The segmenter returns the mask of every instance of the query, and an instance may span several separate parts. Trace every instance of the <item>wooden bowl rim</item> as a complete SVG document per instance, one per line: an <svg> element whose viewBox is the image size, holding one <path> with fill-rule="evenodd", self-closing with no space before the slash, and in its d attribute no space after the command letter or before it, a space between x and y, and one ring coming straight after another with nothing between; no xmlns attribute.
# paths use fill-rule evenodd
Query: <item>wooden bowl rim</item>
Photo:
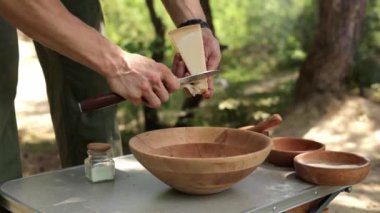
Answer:
<svg viewBox="0 0 380 213"><path fill-rule="evenodd" d="M265 138L265 146L261 149L257 151L245 154L223 157L218 157L198 158L194 158L176 157L161 155L142 152L131 145L132 144L131 140L136 137L136 139L139 135L144 134L149 132L149 133L157 131L161 131L159 130L154 130L141 133L132 137L129 141L129 146L131 149L131 151L137 152L143 155L147 155L148 156L153 157L170 160L184 161L188 161L207 162L213 163L218 162L225 162L226 160L230 160L234 161L256 155L260 153L260 152L264 152L268 149L270 150L272 146L272 138L271 138L260 133L249 131L232 128L224 127L174 127L172 128L165 128L168 129L189 128L208 128L221 129L244 132L246 134L253 134L257 136Z"/></svg>
<svg viewBox="0 0 380 213"><path fill-rule="evenodd" d="M289 137L283 136L281 137L273 137L272 140L272 148L271 150L276 152L285 153L298 154L302 154L306 152L323 151L325 148L326 147L325 144L322 143L314 140L301 138L297 137ZM315 144L319 145L321 146L317 149L305 150L295 151L279 149L276 149L274 145L276 139L283 139L298 140L302 140L311 142Z"/></svg>
<svg viewBox="0 0 380 213"><path fill-rule="evenodd" d="M341 171L346 171L355 170L363 168L370 166L370 159L362 155L355 153L339 151L310 151L312 152L308 152L297 155L294 159L294 163L296 163L302 166L313 169L322 169L328 171L338 170ZM349 165L353 165L353 167L347 168L341 168L319 167L308 164L309 163L300 162L300 159L305 156L310 155L315 155L322 152L326 154L333 154L338 155L342 154L347 155L351 155L364 160L364 163L362 164L351 164Z"/></svg>

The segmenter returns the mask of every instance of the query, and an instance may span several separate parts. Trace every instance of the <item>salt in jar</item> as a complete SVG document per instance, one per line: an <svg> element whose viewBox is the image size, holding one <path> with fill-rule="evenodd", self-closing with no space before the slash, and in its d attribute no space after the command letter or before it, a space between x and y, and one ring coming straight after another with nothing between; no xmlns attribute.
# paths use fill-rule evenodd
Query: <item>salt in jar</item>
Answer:
<svg viewBox="0 0 380 213"><path fill-rule="evenodd" d="M111 148L110 144L104 143L89 143L87 146L88 152L87 150L88 156L84 161L85 173L87 178L93 183L98 182L104 181L113 180L115 176L115 164L111 156L112 156Z"/></svg>

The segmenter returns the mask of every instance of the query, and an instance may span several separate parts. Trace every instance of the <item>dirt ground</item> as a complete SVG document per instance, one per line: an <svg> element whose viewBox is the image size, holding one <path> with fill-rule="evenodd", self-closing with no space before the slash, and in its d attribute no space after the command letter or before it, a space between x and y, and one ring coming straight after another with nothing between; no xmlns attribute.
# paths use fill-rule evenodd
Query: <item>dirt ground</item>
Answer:
<svg viewBox="0 0 380 213"><path fill-rule="evenodd" d="M318 140L326 144L328 150L338 150L359 153L371 159L372 163L371 173L364 181L354 186L352 193L341 193L330 206L330 212L348 213L353 212L363 212L367 213L380 212L380 105L358 97L349 97L344 100L333 102L327 115L320 116L318 111L314 111L309 108L301 109L290 115L286 116L282 125L274 131L273 136L296 136ZM46 171L60 169L59 158L56 145L47 102L45 85L41 69L36 58L33 46L30 41L20 37L20 66L18 92L16 100L17 119L22 150L23 170L24 177L30 175Z"/></svg>
<svg viewBox="0 0 380 213"><path fill-rule="evenodd" d="M294 136L317 140L325 144L327 150L353 152L368 157L371 161L371 170L369 175L365 180L358 184L354 185L352 193L341 193L333 202L330 208L330 212L348 213L353 212L361 212L365 213L380 212L380 112L380 105L358 97L347 97L346 99L337 101L330 104L328 112L323 116L319 116L320 112L313 107L306 107L297 110L292 114L285 116L284 122L274 131L274 136Z"/></svg>

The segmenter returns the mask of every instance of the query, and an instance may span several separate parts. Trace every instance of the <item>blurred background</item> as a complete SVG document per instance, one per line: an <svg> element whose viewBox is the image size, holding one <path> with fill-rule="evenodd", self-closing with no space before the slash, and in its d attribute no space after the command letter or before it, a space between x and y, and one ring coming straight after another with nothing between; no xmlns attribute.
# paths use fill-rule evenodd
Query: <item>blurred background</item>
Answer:
<svg viewBox="0 0 380 213"><path fill-rule="evenodd" d="M294 136L314 139L327 144L327 149L355 152L369 157L372 161L371 175L363 182L355 186L352 193L338 196L331 208L333 212L380 212L380 123L380 0L358 1L266 0L268 1L252 0L229 1L225 0L201 0L204 9L211 27L221 44L223 58L220 67L223 73L215 78L215 94L213 98L205 100L199 97L189 97L180 91L173 94L168 102L159 109L155 110L124 102L118 106L118 121L125 152L128 153L128 141L130 137L147 130L177 126L223 126L235 128L256 123L275 113L281 114L285 121L270 134L274 136ZM30 39L19 31L20 65L18 91L16 99L17 116L22 150L24 176L61 168L49 112L43 75ZM167 33L175 28L160 1L146 0L103 0L102 4L105 17L104 33L111 40L128 51L151 57L170 66L174 53L173 48L167 37Z"/></svg>

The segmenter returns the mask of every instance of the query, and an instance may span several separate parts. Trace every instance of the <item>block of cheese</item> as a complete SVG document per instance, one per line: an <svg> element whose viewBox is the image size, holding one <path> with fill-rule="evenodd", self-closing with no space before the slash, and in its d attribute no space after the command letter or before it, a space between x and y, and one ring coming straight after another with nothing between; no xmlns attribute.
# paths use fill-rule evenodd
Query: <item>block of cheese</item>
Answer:
<svg viewBox="0 0 380 213"><path fill-rule="evenodd" d="M179 28L173 31L169 32L169 36L177 52L179 52L187 68L192 75L201 72L206 71L206 66L204 49L201 28L199 24L195 24L184 27ZM207 79L202 79L183 86L193 95L202 94L208 90Z"/></svg>

